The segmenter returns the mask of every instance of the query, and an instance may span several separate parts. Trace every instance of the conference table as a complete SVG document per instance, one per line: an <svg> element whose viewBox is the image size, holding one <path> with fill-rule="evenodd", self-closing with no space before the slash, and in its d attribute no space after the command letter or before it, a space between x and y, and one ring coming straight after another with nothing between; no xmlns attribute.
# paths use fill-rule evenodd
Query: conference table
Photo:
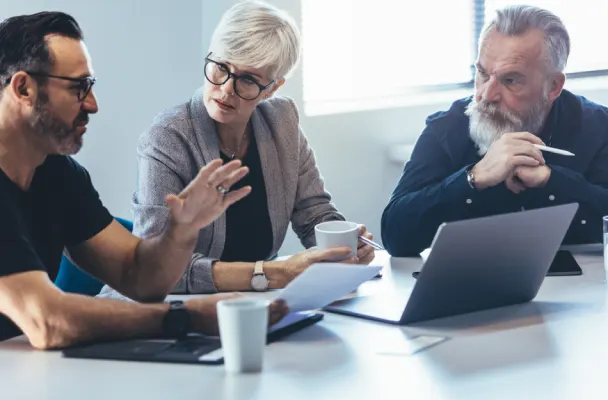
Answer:
<svg viewBox="0 0 608 400"><path fill-rule="evenodd" d="M319 322L267 346L263 372L256 374L228 374L221 366L211 366L68 359L56 351L36 351L21 337L0 343L0 399L12 399L331 399L608 399L608 290L601 249L580 247L573 250L584 272L582 276L546 278L535 300L529 303L434 320L406 327L386 324L329 313ZM368 282L357 290L356 295L366 295L384 291L397 283L402 286L415 284L410 274L421 266L420 258L392 258L380 251L373 264L384 264L384 277ZM417 349L414 345L424 337L439 342L429 347Z"/></svg>

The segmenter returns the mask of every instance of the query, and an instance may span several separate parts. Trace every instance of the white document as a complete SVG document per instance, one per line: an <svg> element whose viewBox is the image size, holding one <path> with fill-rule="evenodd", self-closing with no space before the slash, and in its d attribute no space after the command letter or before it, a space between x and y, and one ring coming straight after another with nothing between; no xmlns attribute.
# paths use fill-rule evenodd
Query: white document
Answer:
<svg viewBox="0 0 608 400"><path fill-rule="evenodd" d="M429 254L430 256L431 248L428 248L424 250L420 253L420 255L423 261L423 263L427 261Z"/></svg>
<svg viewBox="0 0 608 400"><path fill-rule="evenodd" d="M312 265L284 288L276 298L286 300L290 312L313 310L324 307L350 293L363 283L375 277L382 268L381 266L374 266L332 263L320 263Z"/></svg>

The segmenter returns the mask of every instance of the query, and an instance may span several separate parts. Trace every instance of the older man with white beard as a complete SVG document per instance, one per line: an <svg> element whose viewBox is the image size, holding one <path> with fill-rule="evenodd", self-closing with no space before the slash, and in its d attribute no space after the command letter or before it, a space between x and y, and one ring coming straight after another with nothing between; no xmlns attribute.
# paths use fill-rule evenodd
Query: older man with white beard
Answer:
<svg viewBox="0 0 608 400"><path fill-rule="evenodd" d="M608 109L563 89L565 79L564 70L570 50L569 36L561 20L549 11L530 6L511 6L498 11L481 34L474 96L454 102L449 110L433 114L427 118L426 127L417 142L410 160L406 164L401 178L382 216L382 240L393 256L413 256L430 245L440 223L575 202L580 203L579 211L565 238L564 244L602 242L602 216L608 214ZM575 157L540 152L533 144L544 144L574 152Z"/></svg>

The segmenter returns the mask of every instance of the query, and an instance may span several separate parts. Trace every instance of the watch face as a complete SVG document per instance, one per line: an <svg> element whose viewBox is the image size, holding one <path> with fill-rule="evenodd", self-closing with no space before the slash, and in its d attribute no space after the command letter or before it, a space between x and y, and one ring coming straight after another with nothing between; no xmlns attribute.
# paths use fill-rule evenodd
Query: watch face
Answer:
<svg viewBox="0 0 608 400"><path fill-rule="evenodd" d="M265 291L268 287L268 281L265 276L266 275L259 274L261 275L255 275L252 277L251 284L252 288L257 291Z"/></svg>

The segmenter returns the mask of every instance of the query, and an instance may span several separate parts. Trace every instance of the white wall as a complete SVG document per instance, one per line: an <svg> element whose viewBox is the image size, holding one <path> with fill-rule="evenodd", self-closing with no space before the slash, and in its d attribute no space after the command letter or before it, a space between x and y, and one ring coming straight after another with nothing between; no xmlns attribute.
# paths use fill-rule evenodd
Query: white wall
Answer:
<svg viewBox="0 0 608 400"><path fill-rule="evenodd" d="M185 100L204 80L201 66L213 30L221 15L236 0L117 0L95 1L69 0L22 0L21 4L14 4L6 0L0 10L0 17L46 9L58 9L72 13L82 23L99 80L96 91L101 103L100 114L92 118L84 149L78 158L91 172L95 185L112 213L130 216L130 199L134 186L136 170L135 148L138 136L150 123L153 116L164 108ZM449 102L423 106L314 117L304 116L301 89L302 75L299 69L281 90L281 94L293 97L301 109L301 123L316 153L317 159L328 188L340 210L350 219L367 224L370 230L379 237L381 213L401 172L401 166L392 164L386 159L389 146L402 143L413 143L423 128L426 115L449 106ZM299 0L269 0L275 4L286 9L298 20L300 16ZM608 104L608 89L578 92L600 103ZM294 235L289 234L282 254L297 252L301 248Z"/></svg>

